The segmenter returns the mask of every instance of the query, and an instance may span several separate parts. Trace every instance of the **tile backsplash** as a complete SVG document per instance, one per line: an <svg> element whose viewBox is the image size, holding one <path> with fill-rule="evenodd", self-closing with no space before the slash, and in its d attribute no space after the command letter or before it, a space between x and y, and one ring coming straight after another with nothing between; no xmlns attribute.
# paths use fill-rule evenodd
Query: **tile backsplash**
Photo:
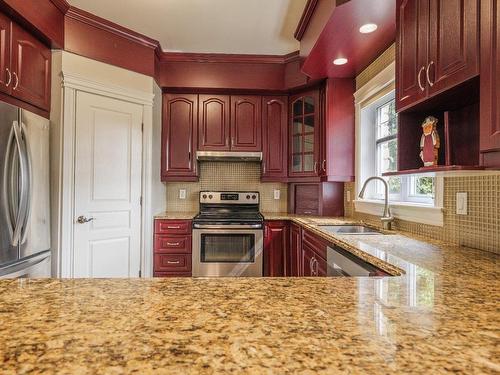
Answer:
<svg viewBox="0 0 500 375"><path fill-rule="evenodd" d="M260 191L261 211L266 212L287 212L287 184L281 183L265 183L260 181L261 173L261 165L257 162L225 162L199 162L199 173L200 177L198 182L172 182L166 183L167 199L167 211L178 211L183 212L194 211L198 211L199 207L199 192L204 190L227 191ZM186 199L179 199L179 189L186 189ZM280 200L274 200L274 189L280 190Z"/></svg>
<svg viewBox="0 0 500 375"><path fill-rule="evenodd" d="M434 226L396 219L395 228L401 230L439 240L500 254L500 174L493 175L458 177L444 177L444 227ZM348 203L346 198L349 190L351 197L354 197L354 183L345 183L345 215L370 222L376 225L380 225L379 217L362 213L356 212L352 200ZM468 192L468 215L456 215L456 192Z"/></svg>

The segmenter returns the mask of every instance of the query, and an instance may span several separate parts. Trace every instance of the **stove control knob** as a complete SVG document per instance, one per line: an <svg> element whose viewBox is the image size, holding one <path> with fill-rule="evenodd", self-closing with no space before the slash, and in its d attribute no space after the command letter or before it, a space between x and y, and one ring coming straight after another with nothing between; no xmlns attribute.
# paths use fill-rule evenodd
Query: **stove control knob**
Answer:
<svg viewBox="0 0 500 375"><path fill-rule="evenodd" d="M250 195L247 195L246 198L248 201L250 199Z"/></svg>
<svg viewBox="0 0 500 375"><path fill-rule="evenodd" d="M256 195L252 195L252 199L255 200L256 199Z"/></svg>
<svg viewBox="0 0 500 375"><path fill-rule="evenodd" d="M208 198L211 199L214 197L211 195L209 195Z"/></svg>
<svg viewBox="0 0 500 375"><path fill-rule="evenodd" d="M205 194L203 194L202 198L205 199L207 198L207 195Z"/></svg>

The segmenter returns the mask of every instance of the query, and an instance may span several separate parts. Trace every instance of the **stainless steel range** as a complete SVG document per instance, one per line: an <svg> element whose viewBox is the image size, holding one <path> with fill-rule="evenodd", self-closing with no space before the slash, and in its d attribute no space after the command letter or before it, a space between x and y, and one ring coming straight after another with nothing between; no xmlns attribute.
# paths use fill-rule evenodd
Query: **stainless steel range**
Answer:
<svg viewBox="0 0 500 375"><path fill-rule="evenodd" d="M202 191L200 195L200 213L193 219L193 230L192 273L194 277L217 276L262 276L263 268L263 217L259 211L259 192L216 192Z"/></svg>

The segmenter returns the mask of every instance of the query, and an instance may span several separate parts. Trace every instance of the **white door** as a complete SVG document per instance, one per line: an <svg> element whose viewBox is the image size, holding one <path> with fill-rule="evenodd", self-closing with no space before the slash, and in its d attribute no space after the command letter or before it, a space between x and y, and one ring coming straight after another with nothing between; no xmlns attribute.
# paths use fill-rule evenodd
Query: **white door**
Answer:
<svg viewBox="0 0 500 375"><path fill-rule="evenodd" d="M86 93L78 92L76 103L75 185L74 240L73 277L139 277L141 253L141 209L140 204L141 190L142 142L142 106L114 99Z"/></svg>

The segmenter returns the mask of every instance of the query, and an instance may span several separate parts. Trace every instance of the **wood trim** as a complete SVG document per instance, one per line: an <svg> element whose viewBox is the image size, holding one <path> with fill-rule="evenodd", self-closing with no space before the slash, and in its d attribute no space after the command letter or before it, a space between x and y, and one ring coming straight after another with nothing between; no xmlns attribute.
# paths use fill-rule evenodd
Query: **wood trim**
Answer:
<svg viewBox="0 0 500 375"><path fill-rule="evenodd" d="M64 15L68 11L71 6L66 0L50 0Z"/></svg>
<svg viewBox="0 0 500 375"><path fill-rule="evenodd" d="M233 54L211 53L195 53L173 52L160 52L161 62L188 62L211 63L227 63L258 64L284 64L299 59L299 51L295 51L285 55L268 55L246 54Z"/></svg>
<svg viewBox="0 0 500 375"><path fill-rule="evenodd" d="M50 118L50 116L49 112L39 108L32 105L7 94L0 92L0 101L3 102L25 109L39 115L48 119Z"/></svg>
<svg viewBox="0 0 500 375"><path fill-rule="evenodd" d="M294 33L294 36L296 40L301 41L302 38L308 26L318 2L318 0L308 0L305 7L296 29Z"/></svg>

